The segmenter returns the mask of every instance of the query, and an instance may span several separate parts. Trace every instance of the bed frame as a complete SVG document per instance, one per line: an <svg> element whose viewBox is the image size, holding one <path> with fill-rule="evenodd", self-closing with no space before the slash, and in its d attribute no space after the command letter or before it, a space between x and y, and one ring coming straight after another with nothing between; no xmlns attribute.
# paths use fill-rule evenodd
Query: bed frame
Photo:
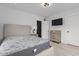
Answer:
<svg viewBox="0 0 79 59"><path fill-rule="evenodd" d="M41 44L34 47L30 48L20 51L16 52L12 54L6 55L9 56L34 56L46 49L48 49L50 47L49 42L48 42ZM32 50L37 49L37 52L35 54L34 51Z"/></svg>
<svg viewBox="0 0 79 59"><path fill-rule="evenodd" d="M30 25L24 25L10 24L4 24L4 38L10 36L26 36L26 35L31 33L31 29L32 29ZM18 52L7 55L8 56L33 56L48 48L50 47L49 42L47 42L42 44L41 44L34 47L29 48L21 51L18 51ZM34 51L32 50L37 49L36 53L34 53Z"/></svg>

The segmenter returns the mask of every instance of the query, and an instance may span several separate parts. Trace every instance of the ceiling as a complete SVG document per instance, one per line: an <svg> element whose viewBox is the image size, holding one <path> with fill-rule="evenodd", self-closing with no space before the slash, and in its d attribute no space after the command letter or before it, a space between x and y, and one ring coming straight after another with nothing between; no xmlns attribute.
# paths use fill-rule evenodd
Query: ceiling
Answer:
<svg viewBox="0 0 79 59"><path fill-rule="evenodd" d="M0 3L0 5L6 6L16 9L26 12L27 12L38 15L46 17L49 16L53 16L51 15L59 13L64 12L70 10L71 10L79 8L79 3L51 3L51 6L46 8L41 5L41 3Z"/></svg>

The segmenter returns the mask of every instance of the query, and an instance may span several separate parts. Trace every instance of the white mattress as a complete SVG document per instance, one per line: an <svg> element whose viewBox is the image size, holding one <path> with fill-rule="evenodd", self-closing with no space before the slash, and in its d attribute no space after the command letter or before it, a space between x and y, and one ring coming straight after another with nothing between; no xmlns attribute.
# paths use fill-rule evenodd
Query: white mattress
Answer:
<svg viewBox="0 0 79 59"><path fill-rule="evenodd" d="M4 42L1 44L0 49L0 55L6 55L20 51L28 48L33 47L37 45L43 44L44 43L49 41L46 39L39 38L34 36L27 36L25 37L9 37L5 38Z"/></svg>

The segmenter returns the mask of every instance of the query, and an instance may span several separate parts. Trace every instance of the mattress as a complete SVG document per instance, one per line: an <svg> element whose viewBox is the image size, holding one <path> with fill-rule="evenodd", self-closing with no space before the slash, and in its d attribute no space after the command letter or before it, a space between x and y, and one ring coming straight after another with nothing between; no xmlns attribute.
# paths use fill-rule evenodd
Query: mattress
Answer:
<svg viewBox="0 0 79 59"><path fill-rule="evenodd" d="M32 47L38 46L45 43L49 41L49 40L37 37L33 36L30 36L29 35L25 36L24 37L22 36L18 37L20 36L16 36L12 37L14 36L6 37L5 39L1 45L0 48L0 56L13 54L13 53L24 50L28 49Z"/></svg>

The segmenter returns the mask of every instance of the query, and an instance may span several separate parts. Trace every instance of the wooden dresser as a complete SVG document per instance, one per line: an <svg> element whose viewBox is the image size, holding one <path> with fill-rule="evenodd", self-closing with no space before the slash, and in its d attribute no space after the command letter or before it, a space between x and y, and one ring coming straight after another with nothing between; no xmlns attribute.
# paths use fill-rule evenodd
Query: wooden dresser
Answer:
<svg viewBox="0 0 79 59"><path fill-rule="evenodd" d="M56 42L59 43L61 42L61 31L59 30L50 30L49 33L50 37L50 41Z"/></svg>

